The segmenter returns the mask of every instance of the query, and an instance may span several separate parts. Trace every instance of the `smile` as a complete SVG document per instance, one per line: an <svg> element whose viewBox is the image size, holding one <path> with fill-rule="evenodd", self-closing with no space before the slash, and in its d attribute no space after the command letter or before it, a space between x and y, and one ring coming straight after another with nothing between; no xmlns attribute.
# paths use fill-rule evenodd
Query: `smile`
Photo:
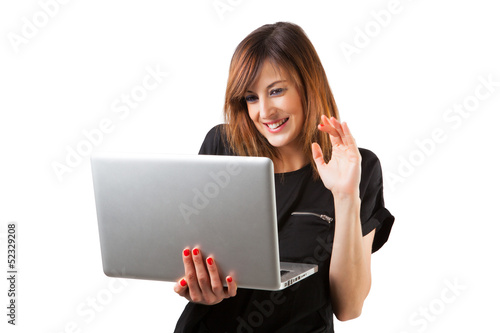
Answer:
<svg viewBox="0 0 500 333"><path fill-rule="evenodd" d="M274 130L278 128L287 122L289 118L285 118L273 123L265 123L266 126L271 129Z"/></svg>

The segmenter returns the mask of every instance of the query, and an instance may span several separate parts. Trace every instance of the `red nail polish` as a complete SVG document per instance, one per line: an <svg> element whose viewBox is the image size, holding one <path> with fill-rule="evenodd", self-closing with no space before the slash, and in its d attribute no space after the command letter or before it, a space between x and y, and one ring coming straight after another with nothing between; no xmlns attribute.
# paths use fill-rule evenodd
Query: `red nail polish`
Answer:
<svg viewBox="0 0 500 333"><path fill-rule="evenodd" d="M183 252L184 256L189 256L190 252L189 249L185 249Z"/></svg>
<svg viewBox="0 0 500 333"><path fill-rule="evenodd" d="M233 281L232 276L231 278L230 276L226 278L227 282L230 283Z"/></svg>
<svg viewBox="0 0 500 333"><path fill-rule="evenodd" d="M184 287L188 284L187 283L183 278L180 282L180 284L183 288Z"/></svg>
<svg viewBox="0 0 500 333"><path fill-rule="evenodd" d="M213 260L210 256L208 259L207 257L207 261L208 265L212 265L213 264Z"/></svg>
<svg viewBox="0 0 500 333"><path fill-rule="evenodd" d="M195 248L194 250L193 248L193 255L198 255L199 254L199 250Z"/></svg>

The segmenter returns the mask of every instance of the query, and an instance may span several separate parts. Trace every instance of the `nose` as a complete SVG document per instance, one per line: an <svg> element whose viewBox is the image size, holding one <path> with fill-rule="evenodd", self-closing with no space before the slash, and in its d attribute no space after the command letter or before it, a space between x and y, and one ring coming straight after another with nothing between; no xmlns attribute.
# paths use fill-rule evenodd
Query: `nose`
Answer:
<svg viewBox="0 0 500 333"><path fill-rule="evenodd" d="M272 116L276 113L276 109L272 102L269 98L259 98L259 108L260 118L268 120L268 119L272 119Z"/></svg>

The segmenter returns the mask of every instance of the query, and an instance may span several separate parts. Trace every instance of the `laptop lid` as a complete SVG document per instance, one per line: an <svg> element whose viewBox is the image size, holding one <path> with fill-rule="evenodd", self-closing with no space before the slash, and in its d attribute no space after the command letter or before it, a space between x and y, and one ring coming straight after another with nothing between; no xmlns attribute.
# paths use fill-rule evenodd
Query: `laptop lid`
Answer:
<svg viewBox="0 0 500 333"><path fill-rule="evenodd" d="M212 256L216 259L221 277L231 275L238 283L238 287L269 290L280 289L292 284L293 278L304 273L290 274L282 283L280 270L275 200L273 165L270 159L261 157L112 153L95 153L91 158L91 163L102 258L104 271L107 276L168 281L177 281L185 274L181 255L184 248L199 247L205 256ZM310 274L316 271L317 267L306 267Z"/></svg>

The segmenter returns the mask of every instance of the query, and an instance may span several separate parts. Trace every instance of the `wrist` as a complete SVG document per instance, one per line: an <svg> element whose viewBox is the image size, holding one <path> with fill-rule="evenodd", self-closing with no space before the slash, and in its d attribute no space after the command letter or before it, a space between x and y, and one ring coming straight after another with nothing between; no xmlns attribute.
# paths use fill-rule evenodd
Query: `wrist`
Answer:
<svg viewBox="0 0 500 333"><path fill-rule="evenodd" d="M356 191L352 193L344 193L332 191L332 194L334 198L334 201L340 202L338 201L345 202L360 202L360 198L359 191Z"/></svg>

